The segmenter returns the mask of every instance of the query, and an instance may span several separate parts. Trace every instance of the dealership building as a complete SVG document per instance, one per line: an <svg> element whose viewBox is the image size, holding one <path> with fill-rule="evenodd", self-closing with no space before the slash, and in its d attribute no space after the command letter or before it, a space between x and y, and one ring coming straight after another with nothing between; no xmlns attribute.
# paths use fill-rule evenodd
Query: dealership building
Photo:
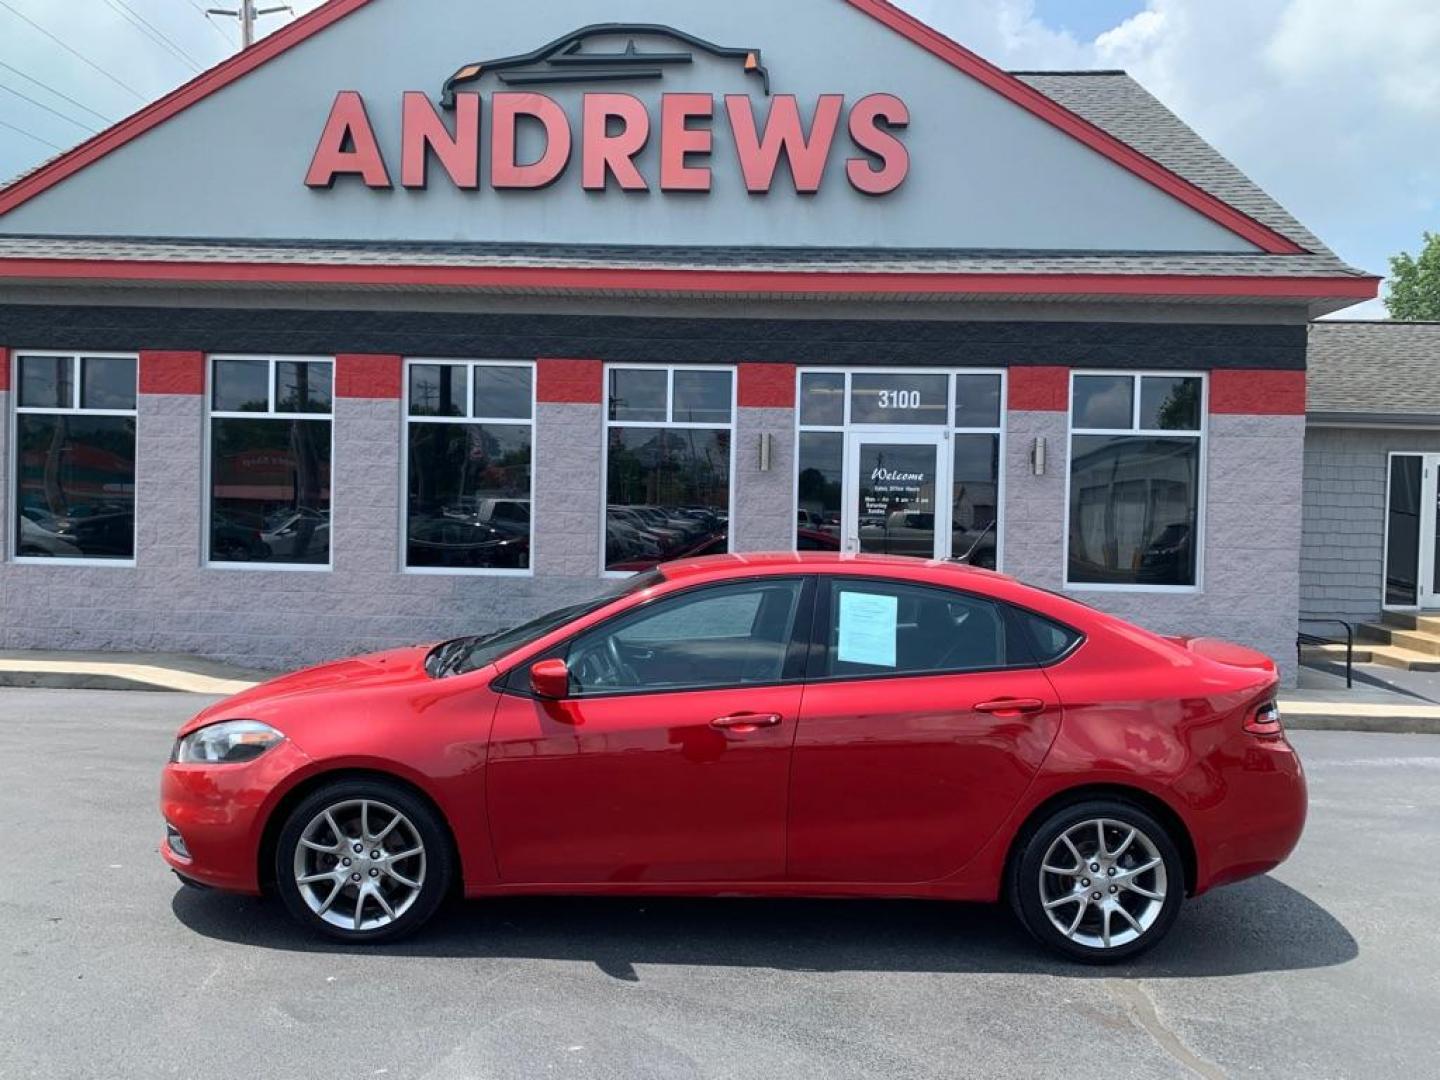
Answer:
<svg viewBox="0 0 1440 1080"><path fill-rule="evenodd" d="M1308 323L1376 295L1377 280L1349 266L1139 85L1120 72L1004 72L881 0L613 1L598 24L594 2L458 5L446 0L333 0L73 151L0 189L0 647L188 652L269 668L512 624L675 557L794 548L959 558L1070 594L1163 632L1226 636L1291 661L1300 611Z"/></svg>

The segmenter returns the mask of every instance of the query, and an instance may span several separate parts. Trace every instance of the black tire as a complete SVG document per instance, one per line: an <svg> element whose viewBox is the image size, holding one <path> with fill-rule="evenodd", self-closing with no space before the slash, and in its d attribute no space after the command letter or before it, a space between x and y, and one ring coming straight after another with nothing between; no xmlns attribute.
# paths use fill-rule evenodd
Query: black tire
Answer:
<svg viewBox="0 0 1440 1080"><path fill-rule="evenodd" d="M332 782L314 791L292 810L279 834L275 855L275 882L281 898L293 919L314 932L348 943L376 944L398 940L420 929L442 904L454 879L456 862L448 829L436 810L403 785L382 779L359 778ZM367 922L384 925L341 926L314 910L297 878L297 857L334 861L333 872L340 884L331 917L345 910L372 913ZM344 842L332 856L301 845L306 832L328 809L342 829ZM371 834L383 829L393 811L402 816L401 823L382 840L369 835L362 844L358 821L350 820L356 804L367 804L365 813L375 815ZM390 853L400 854L416 841L403 839L413 833L424 851L404 862L390 861ZM385 901L397 909L393 917L387 916L378 897L361 898L364 890L393 889ZM419 889L408 889L395 881L389 869L419 884ZM314 886L314 892L331 889L329 881ZM382 859L370 861L370 854L383 851ZM356 871L358 884L350 881L350 870ZM339 865L341 859L357 860L352 864ZM330 870L330 866L315 866L314 871ZM396 898L403 888L405 904ZM356 843L366 851L354 851ZM331 834L321 834L328 843Z"/></svg>
<svg viewBox="0 0 1440 1080"><path fill-rule="evenodd" d="M1065 806L1044 819L1023 837L1011 863L1007 890L1010 903L1023 925L1038 941L1066 957L1090 964L1114 964L1135 958L1161 941L1172 927L1183 901L1185 882L1183 860L1169 829L1139 805L1118 799L1092 799ZM1163 865L1163 901L1154 901L1127 887L1108 885L1110 861L1116 862L1117 876L1124 881L1129 867L1149 865L1155 858L1142 859L1145 850L1132 841L1117 860L1091 862L1101 868L1095 879L1044 873L1045 858L1058 843L1068 853L1061 838L1083 824L1079 837L1072 839L1088 857L1097 857L1082 839L1092 821L1114 824L1105 830L1112 850L1121 846L1126 829L1136 829ZM1134 925L1119 917L1118 910L1105 915L1104 906L1123 904L1145 927L1134 939L1106 946L1072 938L1053 923L1044 906L1043 888L1052 902L1068 894L1067 888L1087 898L1057 907L1067 922L1072 911L1080 922L1079 938L1103 941L1098 925L1105 919L1122 928L1116 937L1134 934ZM1152 870L1133 879L1135 885L1147 892L1158 892L1161 876ZM1089 897L1101 895L1100 904L1090 904ZM1086 859L1080 860L1079 870L1087 873ZM1107 894L1119 889L1113 899Z"/></svg>

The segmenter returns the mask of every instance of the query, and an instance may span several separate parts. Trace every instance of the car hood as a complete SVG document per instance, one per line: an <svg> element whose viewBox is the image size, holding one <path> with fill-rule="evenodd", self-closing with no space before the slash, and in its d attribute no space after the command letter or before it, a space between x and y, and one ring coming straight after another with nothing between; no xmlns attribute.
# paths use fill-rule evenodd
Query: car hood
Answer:
<svg viewBox="0 0 1440 1080"><path fill-rule="evenodd" d="M226 719L252 718L264 720L271 706L305 696L371 690L384 686L415 682L428 678L424 669L425 660L434 644L395 649L332 662L308 668L271 680L219 702L203 711L181 728L181 736L202 726Z"/></svg>

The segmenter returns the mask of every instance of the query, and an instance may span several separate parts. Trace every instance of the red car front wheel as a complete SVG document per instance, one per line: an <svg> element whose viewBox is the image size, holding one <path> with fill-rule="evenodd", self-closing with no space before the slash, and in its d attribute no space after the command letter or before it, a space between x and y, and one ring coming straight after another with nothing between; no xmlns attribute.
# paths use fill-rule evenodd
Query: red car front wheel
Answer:
<svg viewBox="0 0 1440 1080"><path fill-rule="evenodd" d="M276 881L287 910L301 923L339 940L377 942L393 940L417 930L433 915L447 892L453 872L450 847L444 826L430 807L401 786L378 780L351 780L328 785L311 794L293 810L282 830L276 852Z"/></svg>

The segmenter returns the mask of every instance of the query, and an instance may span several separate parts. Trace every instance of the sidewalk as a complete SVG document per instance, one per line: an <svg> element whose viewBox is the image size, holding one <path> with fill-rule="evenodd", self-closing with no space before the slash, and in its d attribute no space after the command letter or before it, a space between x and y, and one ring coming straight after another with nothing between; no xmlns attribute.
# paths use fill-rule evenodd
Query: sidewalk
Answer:
<svg viewBox="0 0 1440 1080"><path fill-rule="evenodd" d="M0 687L165 691L222 696L238 693L273 677L272 673L252 671L234 666L182 655L25 651L0 651Z"/></svg>
<svg viewBox="0 0 1440 1080"><path fill-rule="evenodd" d="M132 654L64 652L0 652L0 687L163 691L222 696L238 693L273 677L273 673L259 672L193 657L168 654ZM1357 681L1355 688L1347 691L1342 678L1308 668L1302 668L1299 688L1281 692L1280 705L1286 727L1298 730L1343 730L1365 732L1440 734L1440 705L1413 693L1403 693Z"/></svg>

